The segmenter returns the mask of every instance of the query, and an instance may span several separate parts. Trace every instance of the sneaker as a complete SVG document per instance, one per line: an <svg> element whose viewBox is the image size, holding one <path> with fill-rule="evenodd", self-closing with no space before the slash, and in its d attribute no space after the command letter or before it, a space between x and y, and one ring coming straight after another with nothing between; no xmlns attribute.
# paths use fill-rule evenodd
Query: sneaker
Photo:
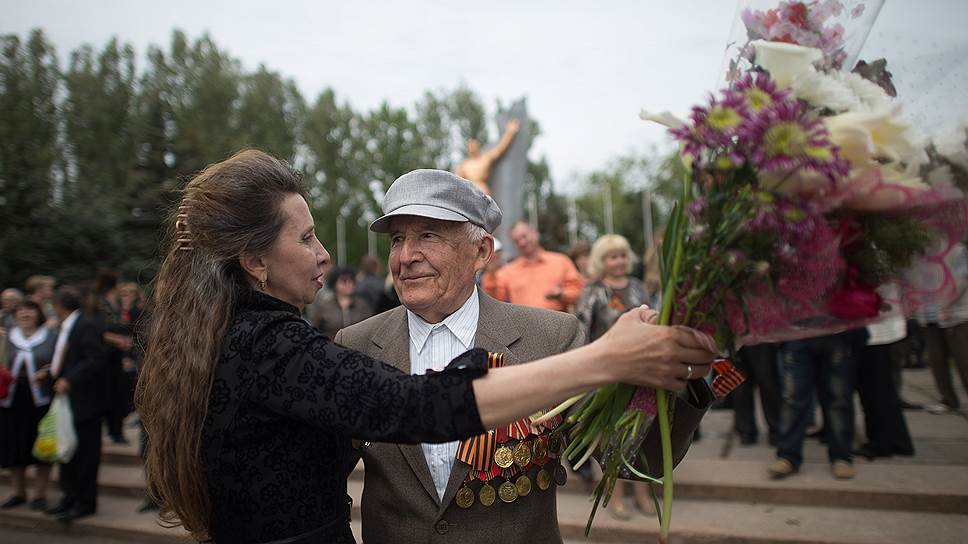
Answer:
<svg viewBox="0 0 968 544"><path fill-rule="evenodd" d="M955 408L943 403L938 403L940 404L930 405L926 409L929 413L937 415L950 414L958 412L959 411Z"/></svg>
<svg viewBox="0 0 968 544"><path fill-rule="evenodd" d="M852 464L844 460L836 460L831 465L831 470L834 477L839 480L852 479L856 476L856 472Z"/></svg>
<svg viewBox="0 0 968 544"><path fill-rule="evenodd" d="M790 461L781 458L770 464L767 468L770 477L774 479L782 479L795 473L798 472L798 468L793 466L793 465Z"/></svg>

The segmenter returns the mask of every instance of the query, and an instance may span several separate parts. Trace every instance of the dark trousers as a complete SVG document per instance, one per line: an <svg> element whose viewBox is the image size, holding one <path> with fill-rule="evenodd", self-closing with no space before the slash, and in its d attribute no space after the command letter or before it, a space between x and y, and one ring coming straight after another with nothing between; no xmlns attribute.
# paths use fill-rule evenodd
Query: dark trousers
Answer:
<svg viewBox="0 0 968 544"><path fill-rule="evenodd" d="M741 436L754 439L758 436L755 413L754 388L758 388L761 406L767 424L770 440L774 441L778 437L780 426L780 385L774 345L769 344L745 347L739 351L735 364L747 379L732 393L736 431Z"/></svg>
<svg viewBox="0 0 968 544"><path fill-rule="evenodd" d="M904 340L886 345L866 346L857 352L856 386L865 415L865 429L868 441L867 446L874 455L889 456L896 452L907 454L913 453L913 446L897 392L894 373L894 364L900 357L905 346Z"/></svg>
<svg viewBox="0 0 968 544"><path fill-rule="evenodd" d="M929 364L931 368L936 386L941 396L941 402L956 410L960 406L959 399L953 387L949 357L954 360L955 366L960 376L963 387L968 393L968 323L963 323L949 328L941 328L934 324L930 324L922 328L922 332L928 351Z"/></svg>
<svg viewBox="0 0 968 544"><path fill-rule="evenodd" d="M783 343L779 350L782 398L781 425L778 443L777 456L791 462L795 467L799 467L803 459L802 450L807 428L813 409L812 397L815 392L823 411L828 442L828 456L830 461L842 460L851 461L854 433L854 422L851 347L846 335L838 335Z"/></svg>
<svg viewBox="0 0 968 544"><path fill-rule="evenodd" d="M81 422L75 422L75 429L78 441L76 452L70 462L60 466L60 485L64 495L63 502L79 512L86 513L92 513L96 511L97 503L97 482L98 472L101 456L102 434L101 429L102 421L99 417Z"/></svg>

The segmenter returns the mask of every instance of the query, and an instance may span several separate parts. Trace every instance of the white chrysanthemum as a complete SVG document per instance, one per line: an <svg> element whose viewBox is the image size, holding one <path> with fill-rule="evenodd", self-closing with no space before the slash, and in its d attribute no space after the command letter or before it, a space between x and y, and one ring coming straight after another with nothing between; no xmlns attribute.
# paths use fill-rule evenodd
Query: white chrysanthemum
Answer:
<svg viewBox="0 0 968 544"><path fill-rule="evenodd" d="M937 152L952 162L964 168L968 169L968 121L957 128L944 134L934 141Z"/></svg>
<svg viewBox="0 0 968 544"><path fill-rule="evenodd" d="M807 71L799 74L791 82L791 89L795 97L803 100L815 107L829 109L835 112L869 112L883 110L889 108L892 102L890 96L877 85L856 74L838 71L828 73Z"/></svg>

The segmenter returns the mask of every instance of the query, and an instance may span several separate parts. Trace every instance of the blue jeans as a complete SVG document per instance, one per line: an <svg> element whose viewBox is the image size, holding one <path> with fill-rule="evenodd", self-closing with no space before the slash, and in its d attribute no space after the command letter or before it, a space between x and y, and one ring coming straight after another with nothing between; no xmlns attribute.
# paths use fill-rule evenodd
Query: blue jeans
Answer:
<svg viewBox="0 0 968 544"><path fill-rule="evenodd" d="M795 467L799 467L803 460L802 450L807 427L811 418L813 407L812 397L815 391L823 411L828 443L828 455L830 462L838 460L851 461L854 436L854 422L851 345L843 334L789 342L781 345L779 353L782 399L781 417L777 456L787 460Z"/></svg>

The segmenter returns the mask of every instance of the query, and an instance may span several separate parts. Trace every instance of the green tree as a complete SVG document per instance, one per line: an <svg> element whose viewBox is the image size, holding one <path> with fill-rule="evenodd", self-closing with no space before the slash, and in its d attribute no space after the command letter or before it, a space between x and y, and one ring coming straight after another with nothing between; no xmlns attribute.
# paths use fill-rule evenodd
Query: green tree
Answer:
<svg viewBox="0 0 968 544"><path fill-rule="evenodd" d="M235 148L254 147L291 162L296 158L297 144L301 130L301 124L306 112L306 107L302 97L293 81L282 78L278 73L269 71L261 64L256 72L243 77L240 101L239 105Z"/></svg>
<svg viewBox="0 0 968 544"><path fill-rule="evenodd" d="M49 211L58 189L56 181L60 152L58 140L58 114L56 98L60 85L58 64L54 49L40 30L34 30L25 43L13 34L0 37L0 153L0 256L0 280L5 285L20 284L30 272L53 272L51 257L39 251L34 242L45 235L45 228L50 223Z"/></svg>

